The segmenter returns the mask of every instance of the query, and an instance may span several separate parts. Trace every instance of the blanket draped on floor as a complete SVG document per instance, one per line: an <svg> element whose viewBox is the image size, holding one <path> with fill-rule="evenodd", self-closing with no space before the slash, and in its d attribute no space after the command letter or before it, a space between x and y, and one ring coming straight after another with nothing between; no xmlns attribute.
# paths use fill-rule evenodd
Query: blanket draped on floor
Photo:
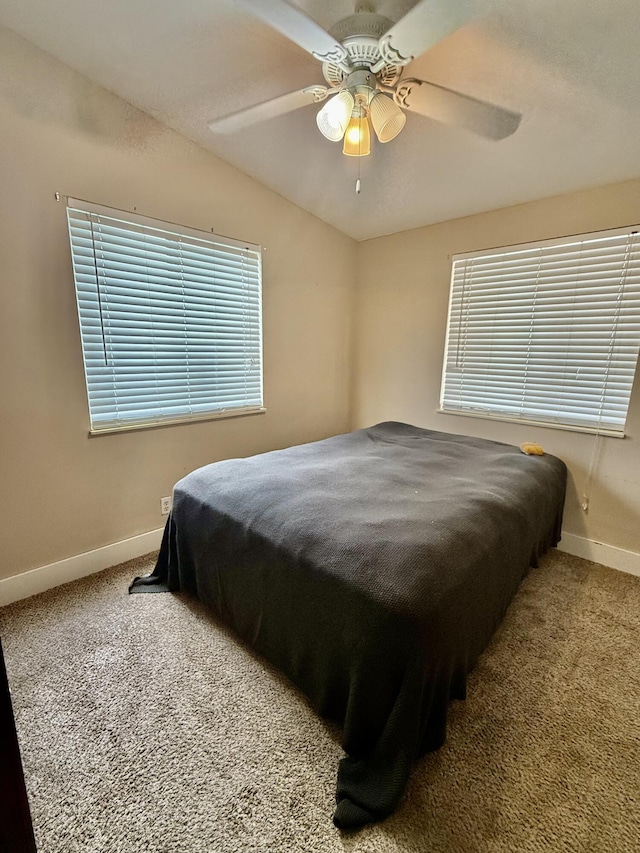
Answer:
<svg viewBox="0 0 640 853"><path fill-rule="evenodd" d="M391 813L402 796L415 756L440 746L445 738L447 704L451 698L464 698L466 677L500 622L523 577L545 550L559 542L566 481L566 465L554 456L528 456L509 445L389 422L325 440L251 457L221 461L192 472L175 486L173 504L154 575L134 581L132 591L185 590L209 605L216 615L302 689L319 713L342 724L345 757L338 767L336 825L353 828Z"/></svg>

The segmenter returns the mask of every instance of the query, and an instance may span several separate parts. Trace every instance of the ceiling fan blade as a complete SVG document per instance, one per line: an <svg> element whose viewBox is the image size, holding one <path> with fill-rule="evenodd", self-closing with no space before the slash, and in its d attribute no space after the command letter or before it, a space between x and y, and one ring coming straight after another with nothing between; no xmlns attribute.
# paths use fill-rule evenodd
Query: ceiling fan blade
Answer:
<svg viewBox="0 0 640 853"><path fill-rule="evenodd" d="M400 107L447 124L462 126L475 133L494 140L500 140L514 133L520 123L521 115L511 111L440 86L432 83L412 78L406 78L399 83L393 95L394 100Z"/></svg>
<svg viewBox="0 0 640 853"><path fill-rule="evenodd" d="M314 21L301 11L284 0L239 0L246 7L257 17L301 47L321 62L331 62L339 65L348 59L348 54L344 47L340 44Z"/></svg>
<svg viewBox="0 0 640 853"><path fill-rule="evenodd" d="M259 122L274 118L296 110L309 104L322 102L332 90L327 87L315 85L289 93L259 104L240 110L209 122L208 126L214 133L232 133Z"/></svg>
<svg viewBox="0 0 640 853"><path fill-rule="evenodd" d="M386 62L402 66L407 64L469 21L486 13L496 6L499 0L421 0L380 39L379 46L380 53Z"/></svg>

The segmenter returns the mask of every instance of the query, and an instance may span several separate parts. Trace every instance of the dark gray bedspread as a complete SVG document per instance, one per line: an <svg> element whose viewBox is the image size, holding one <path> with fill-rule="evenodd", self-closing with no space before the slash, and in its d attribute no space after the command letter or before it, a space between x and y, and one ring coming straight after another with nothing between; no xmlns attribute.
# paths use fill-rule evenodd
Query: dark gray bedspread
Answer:
<svg viewBox="0 0 640 853"><path fill-rule="evenodd" d="M326 440L248 458L218 462L191 473L175 486L173 506L154 577L172 590L187 590L208 604L219 617L303 690L320 714L342 723L345 756L338 769L336 824L353 827L386 816L398 805L415 757L444 743L448 700L465 696L465 677L493 634L529 566L559 540L566 482L565 464L553 456L526 456L513 446L390 422Z"/></svg>

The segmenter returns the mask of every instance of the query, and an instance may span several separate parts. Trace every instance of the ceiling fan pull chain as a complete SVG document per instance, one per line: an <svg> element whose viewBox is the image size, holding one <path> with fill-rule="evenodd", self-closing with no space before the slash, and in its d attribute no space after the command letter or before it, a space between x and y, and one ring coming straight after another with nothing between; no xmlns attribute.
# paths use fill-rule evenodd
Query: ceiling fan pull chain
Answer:
<svg viewBox="0 0 640 853"><path fill-rule="evenodd" d="M359 196L361 189L361 182L360 177L358 177L355 184L355 191Z"/></svg>

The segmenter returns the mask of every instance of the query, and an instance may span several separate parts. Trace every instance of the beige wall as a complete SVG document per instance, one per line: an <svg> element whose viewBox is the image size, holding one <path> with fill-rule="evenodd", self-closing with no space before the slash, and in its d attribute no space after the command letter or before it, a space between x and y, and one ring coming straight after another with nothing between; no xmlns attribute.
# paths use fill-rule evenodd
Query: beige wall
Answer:
<svg viewBox="0 0 640 853"><path fill-rule="evenodd" d="M436 430L479 436L515 444L531 439L565 460L571 472L564 528L566 532L640 553L640 376L636 377L625 439L602 438L588 515L582 512L578 502L589 467L595 438L591 435L437 413L448 307L451 254L631 224L640 223L640 181L633 181L478 215L360 243L355 318L352 427L356 428L385 420L400 420Z"/></svg>
<svg viewBox="0 0 640 853"><path fill-rule="evenodd" d="M2 521L0 579L162 526L159 501L186 472L214 460L312 440L349 429L350 322L356 243L5 30L0 32L0 354L2 368L0 410L0 517ZM267 414L89 438L83 370L64 206L53 199L55 192L172 221L266 245L264 260L264 368Z"/></svg>
<svg viewBox="0 0 640 853"><path fill-rule="evenodd" d="M571 475L565 530L632 551L640 551L640 379L633 394L626 440L603 439L588 516L579 509L578 500L591 458L594 438L582 434L437 414L452 253L628 224L640 221L640 180L542 201L357 244L7 31L0 29L0 284L3 310L0 314L0 511L3 524L0 579L162 526L158 501L182 475L207 462L310 440L387 419L403 420L430 428L477 435L513 443L534 439L567 461ZM53 199L57 192L232 236L265 245L264 276L265 415L89 438L84 378L63 202Z"/></svg>

